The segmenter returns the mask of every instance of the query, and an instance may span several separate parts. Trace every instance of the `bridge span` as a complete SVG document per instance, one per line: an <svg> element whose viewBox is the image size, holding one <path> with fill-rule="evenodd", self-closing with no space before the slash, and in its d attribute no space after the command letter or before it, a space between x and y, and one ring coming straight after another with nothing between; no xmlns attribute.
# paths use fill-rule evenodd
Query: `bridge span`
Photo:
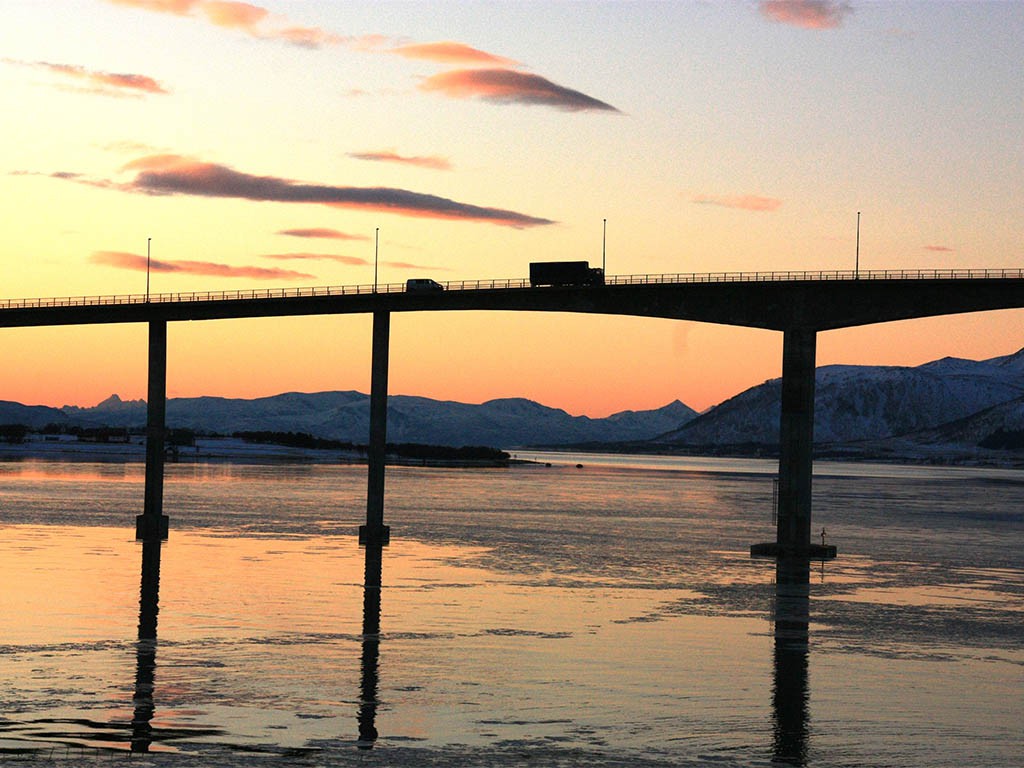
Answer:
<svg viewBox="0 0 1024 768"><path fill-rule="evenodd" d="M367 522L360 530L361 542L385 542L390 532L384 522L384 464L390 313L471 310L590 313L677 319L775 330L784 333L783 347L777 540L751 549L766 555L828 556L835 553L811 541L811 490L816 342L818 331L923 317L1024 307L1024 269L998 270L912 270L803 272L691 273L607 277L603 285L533 287L525 280L448 281L435 291L409 291L404 284L361 285L306 288L87 296L28 299L0 299L0 327L19 327L146 322L149 326L149 357L146 478L144 510L137 520L137 537L147 542L167 536L167 516L163 514L162 497L166 401L167 322L221 319L364 313L373 314Z"/></svg>

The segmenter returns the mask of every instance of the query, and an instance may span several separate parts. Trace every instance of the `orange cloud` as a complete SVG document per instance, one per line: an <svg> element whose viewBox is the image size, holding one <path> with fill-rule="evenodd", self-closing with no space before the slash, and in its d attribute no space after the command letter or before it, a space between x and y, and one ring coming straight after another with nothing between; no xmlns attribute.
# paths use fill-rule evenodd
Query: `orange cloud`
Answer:
<svg viewBox="0 0 1024 768"><path fill-rule="evenodd" d="M343 255L328 254L301 252L295 253L263 254L262 258L277 260L308 260L333 261L344 264L364 266L369 265L369 261L363 258Z"/></svg>
<svg viewBox="0 0 1024 768"><path fill-rule="evenodd" d="M6 63L43 70L54 74L88 83L92 92L104 95L123 95L127 92L137 95L142 94L165 94L169 92L153 78L141 74L113 73L89 70L81 66L46 62L30 62L11 59L2 59Z"/></svg>
<svg viewBox="0 0 1024 768"><path fill-rule="evenodd" d="M157 12L169 13L177 15L187 15L198 4L200 0L106 0L113 4L139 8L150 11Z"/></svg>
<svg viewBox="0 0 1024 768"><path fill-rule="evenodd" d="M292 229L279 231L277 234L303 238L316 238L346 240L369 240L369 235L355 235L328 228L307 228L305 229Z"/></svg>
<svg viewBox="0 0 1024 768"><path fill-rule="evenodd" d="M950 253L955 252L955 249L950 247L939 245L925 245L924 248L926 250L936 252L945 252Z"/></svg>
<svg viewBox="0 0 1024 768"><path fill-rule="evenodd" d="M483 51L462 43L448 41L432 43L400 45L387 51L406 58L452 64L512 66L519 66L518 62Z"/></svg>
<svg viewBox="0 0 1024 768"><path fill-rule="evenodd" d="M438 170L451 170L451 164L448 159L437 156L404 156L391 151L348 153L349 157L361 160L398 163Z"/></svg>
<svg viewBox="0 0 1024 768"><path fill-rule="evenodd" d="M350 40L316 27L296 26L286 19L272 15L266 8L248 3L225 0L106 0L111 3L145 10L182 16L205 17L208 22L220 27L239 30L259 39L279 40L303 47L315 47L346 42Z"/></svg>
<svg viewBox="0 0 1024 768"><path fill-rule="evenodd" d="M312 279L313 275L284 269L247 266L234 266L218 263L186 260L176 261L149 260L144 256L132 253L115 251L96 251L89 257L92 263L124 269L144 272L148 270L154 272L191 274L209 276L281 280L282 279Z"/></svg>
<svg viewBox="0 0 1024 768"><path fill-rule="evenodd" d="M692 202L697 204L710 205L759 212L768 212L776 210L782 205L782 201L774 198L752 195L728 196L699 195L693 198Z"/></svg>
<svg viewBox="0 0 1024 768"><path fill-rule="evenodd" d="M404 269L412 269L426 271L451 271L450 268L444 267L424 265L406 262L394 261L381 261L379 264L390 267Z"/></svg>
<svg viewBox="0 0 1024 768"><path fill-rule="evenodd" d="M217 26L240 29L255 35L256 27L269 16L269 12L264 8L241 2L226 2L218 0L207 0L198 6L210 22Z"/></svg>
<svg viewBox="0 0 1024 768"><path fill-rule="evenodd" d="M140 158L123 167L138 172L134 180L125 184L84 180L72 173L56 176L95 186L156 195L184 195L233 198L269 202L315 203L333 206L366 209L411 216L484 222L517 228L553 224L552 220L531 216L513 211L467 204L434 195L387 187L355 187L300 183L289 179L243 173L223 165L203 162L187 157L163 154Z"/></svg>
<svg viewBox="0 0 1024 768"><path fill-rule="evenodd" d="M431 92L440 92L452 98L476 98L501 104L522 104L546 106L568 111L619 111L615 107L580 92L556 84L538 75L498 68L494 69L464 69L445 72L429 77L421 83L420 89Z"/></svg>
<svg viewBox="0 0 1024 768"><path fill-rule="evenodd" d="M263 254L263 258L279 260L300 260L331 261L356 266L370 266L373 262L363 258L342 255L298 252L300 253ZM431 266L397 261L382 260L378 263L383 266L406 269L412 269L428 271L449 271L446 267Z"/></svg>
<svg viewBox="0 0 1024 768"><path fill-rule="evenodd" d="M832 0L762 0L760 7L761 13L771 21L813 30L830 29L838 27L852 10L849 3Z"/></svg>

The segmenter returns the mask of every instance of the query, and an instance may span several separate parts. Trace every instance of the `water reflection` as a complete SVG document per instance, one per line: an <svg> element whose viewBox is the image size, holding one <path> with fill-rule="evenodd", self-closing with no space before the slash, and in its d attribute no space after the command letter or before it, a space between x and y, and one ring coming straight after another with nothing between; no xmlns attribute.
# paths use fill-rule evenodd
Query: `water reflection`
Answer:
<svg viewBox="0 0 1024 768"><path fill-rule="evenodd" d="M773 762L793 766L805 766L807 762L808 722L808 645L810 561L806 559L779 557L776 564L776 590L774 612L774 676L772 697L774 723L773 746Z"/></svg>
<svg viewBox="0 0 1024 768"><path fill-rule="evenodd" d="M152 740L152 720L154 712L154 688L157 642L157 625L160 569L161 540L142 542L142 564L140 588L140 606L138 630L136 679L133 700L134 709L132 721L131 752L148 753Z"/></svg>
<svg viewBox="0 0 1024 768"><path fill-rule="evenodd" d="M382 547L380 542L372 543L365 545L365 564L361 664L360 703L357 717L359 734L357 745L360 749L372 749L378 736L375 720L378 703L378 681L382 572Z"/></svg>

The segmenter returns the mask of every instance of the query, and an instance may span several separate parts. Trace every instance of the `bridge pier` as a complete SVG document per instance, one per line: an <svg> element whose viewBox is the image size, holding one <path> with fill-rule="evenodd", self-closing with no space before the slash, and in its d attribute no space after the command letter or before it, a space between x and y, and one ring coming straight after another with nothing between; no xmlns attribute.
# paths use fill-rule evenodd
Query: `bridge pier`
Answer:
<svg viewBox="0 0 1024 768"><path fill-rule="evenodd" d="M835 557L835 547L815 544L811 540L811 524L816 338L816 330L795 325L784 330L780 427L779 486L776 542L753 545L750 554L772 556Z"/></svg>
<svg viewBox="0 0 1024 768"><path fill-rule="evenodd" d="M390 529L384 523L384 496L389 353L390 311L374 311L373 316L372 357L370 405L370 430L368 450L369 467L368 472L367 507L366 524L359 528L359 544L388 544Z"/></svg>
<svg viewBox="0 0 1024 768"><path fill-rule="evenodd" d="M168 538L168 517L163 514L163 490L165 445L167 324L165 320L153 320L149 322L146 451L144 510L136 519L136 539L146 542L164 540Z"/></svg>

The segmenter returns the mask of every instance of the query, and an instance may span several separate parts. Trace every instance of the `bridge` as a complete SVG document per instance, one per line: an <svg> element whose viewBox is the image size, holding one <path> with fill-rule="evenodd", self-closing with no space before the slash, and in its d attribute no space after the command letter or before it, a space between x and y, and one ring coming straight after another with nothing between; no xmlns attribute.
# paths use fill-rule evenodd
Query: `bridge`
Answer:
<svg viewBox="0 0 1024 768"><path fill-rule="evenodd" d="M783 347L778 509L776 541L752 547L752 554L834 557L834 548L817 546L811 539L811 501L816 339L819 331L923 317L1024 307L1024 269L996 270L921 270L706 273L613 276L602 285L533 287L525 280L449 281L436 291L408 291L405 284L359 285L308 288L88 296L0 300L0 327L19 327L146 322L149 326L146 473L144 510L137 520L137 537L145 542L166 538L168 521L162 506L166 397L167 322L219 319L369 313L373 315L367 517L359 532L361 543L386 543L390 531L384 523L384 463L391 312L481 310L588 313L677 319L775 330L784 333Z"/></svg>

